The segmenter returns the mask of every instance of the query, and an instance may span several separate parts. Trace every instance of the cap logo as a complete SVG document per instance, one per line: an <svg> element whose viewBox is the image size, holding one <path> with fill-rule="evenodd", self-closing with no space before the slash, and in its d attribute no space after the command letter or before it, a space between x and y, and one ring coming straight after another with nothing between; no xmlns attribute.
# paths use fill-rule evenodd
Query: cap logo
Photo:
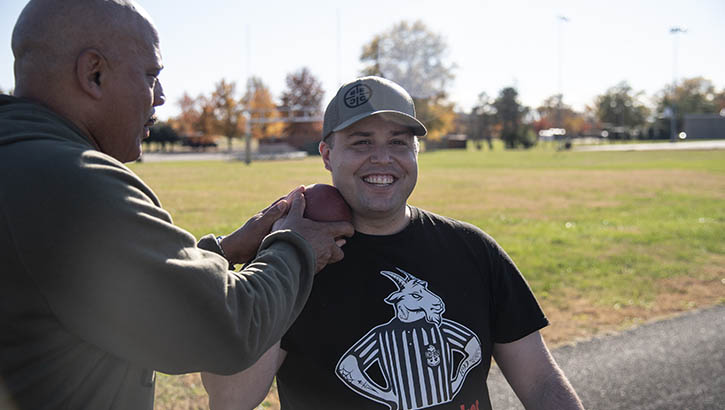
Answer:
<svg viewBox="0 0 725 410"><path fill-rule="evenodd" d="M372 91L370 87L364 84L357 84L346 92L343 97L344 104L349 108L355 108L365 103L369 100L372 95Z"/></svg>

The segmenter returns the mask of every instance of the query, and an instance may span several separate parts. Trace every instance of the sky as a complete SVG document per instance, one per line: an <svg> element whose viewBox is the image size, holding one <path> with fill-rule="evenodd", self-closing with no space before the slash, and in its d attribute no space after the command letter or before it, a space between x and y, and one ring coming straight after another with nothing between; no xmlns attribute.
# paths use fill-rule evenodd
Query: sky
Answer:
<svg viewBox="0 0 725 410"><path fill-rule="evenodd" d="M347 1L319 0L238 1L226 0L139 0L140 4L150 13L159 31L165 68L160 76L168 101L156 111L162 119L178 114L178 101L185 91L192 96L210 93L221 79L237 82L240 93L249 76L259 76L277 99L285 89L285 77L305 66L320 80L325 91L324 104L332 98L341 84L358 76L363 66L359 59L363 45L401 21L421 21L432 31L442 36L449 47L444 61L455 65L454 80L448 89L449 100L462 110L469 110L483 91L494 98L503 87L515 86L523 104L536 108L547 97L562 92L565 104L581 110L609 88L625 80L636 91L643 91L647 101L675 79L702 76L712 81L719 91L725 87L725 0L679 0L538 1L388 0ZM13 86L13 60L10 41L13 26L26 0L0 0L0 89L6 92ZM685 28L686 33L670 34L671 27Z"/></svg>

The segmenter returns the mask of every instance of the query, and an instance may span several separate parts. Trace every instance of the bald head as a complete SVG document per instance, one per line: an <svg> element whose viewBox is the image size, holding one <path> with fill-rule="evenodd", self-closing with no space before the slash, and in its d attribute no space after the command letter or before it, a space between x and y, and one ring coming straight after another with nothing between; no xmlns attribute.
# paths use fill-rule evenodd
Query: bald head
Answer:
<svg viewBox="0 0 725 410"><path fill-rule="evenodd" d="M140 38L150 33L157 38L155 30L147 13L137 4L131 0L31 0L22 11L15 26L12 36L12 49L15 59L15 95L39 98L38 93L47 93L71 80L78 55L85 49L95 49L111 60L119 58L120 48L137 47L141 45Z"/></svg>
<svg viewBox="0 0 725 410"><path fill-rule="evenodd" d="M149 128L154 122L155 107L163 104L165 99L161 85L157 78L162 67L158 36L148 14L132 0L31 0L18 18L12 37L12 47L15 58L15 95L32 100L45 106L74 124L95 143L95 148L123 162L134 160L141 154L141 140L149 135Z"/></svg>

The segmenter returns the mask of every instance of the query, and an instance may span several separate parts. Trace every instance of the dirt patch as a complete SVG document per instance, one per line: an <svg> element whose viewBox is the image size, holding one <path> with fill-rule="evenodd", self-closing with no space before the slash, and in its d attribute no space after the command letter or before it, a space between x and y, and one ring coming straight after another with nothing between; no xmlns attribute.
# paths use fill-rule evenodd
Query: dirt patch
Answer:
<svg viewBox="0 0 725 410"><path fill-rule="evenodd" d="M643 323L661 319L695 309L725 303L725 265L713 266L707 266L707 278L678 277L659 280L655 285L657 295L652 303L642 304L617 304L610 306L603 306L595 301L575 296L572 291L566 291L568 302L566 307L544 304L544 309L552 325L541 331L550 347L586 340L596 336L619 331L634 327Z"/></svg>

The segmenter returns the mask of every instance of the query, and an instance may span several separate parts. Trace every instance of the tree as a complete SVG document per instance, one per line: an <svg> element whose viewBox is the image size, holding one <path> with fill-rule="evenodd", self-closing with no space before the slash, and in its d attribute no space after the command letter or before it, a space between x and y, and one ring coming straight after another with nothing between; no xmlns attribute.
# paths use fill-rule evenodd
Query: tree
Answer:
<svg viewBox="0 0 725 410"><path fill-rule="evenodd" d="M442 36L432 32L420 21L416 21L412 25L404 21L395 25L389 30L381 34L375 35L372 41L363 47L363 51L360 58L361 62L369 64L362 70L364 75L378 75L392 80L399 84L409 92L415 98L445 97L447 88L454 77L452 72L455 66L444 61L448 47Z"/></svg>
<svg viewBox="0 0 725 410"><path fill-rule="evenodd" d="M245 108L250 114L252 120L250 125L252 138L259 139L281 135L284 127L282 122L271 122L279 119L279 113L268 88L259 77L250 77L247 82L247 90L242 100Z"/></svg>
<svg viewBox="0 0 725 410"><path fill-rule="evenodd" d="M504 142L506 148L510 149L520 147L528 148L536 144L536 138L532 128L522 122L524 118L528 113L530 109L520 104L518 100L518 93L514 87L506 87L500 91L499 95L492 105L496 110L496 118L501 130L500 133L501 138Z"/></svg>
<svg viewBox="0 0 725 410"><path fill-rule="evenodd" d="M426 138L432 140L440 140L441 137L451 132L454 128L454 123L456 116L454 109L454 104L443 100L437 100L430 98L426 99L414 98L414 102L416 109L416 116L425 126L428 131Z"/></svg>
<svg viewBox="0 0 725 410"><path fill-rule="evenodd" d="M716 106L718 111L720 114L725 116L725 104L725 88L723 88L720 92L715 95L714 102Z"/></svg>
<svg viewBox="0 0 725 410"><path fill-rule="evenodd" d="M360 59L365 66L362 71L362 75L375 75L390 79L405 88L414 99L418 117L426 126L429 132L428 138L436 139L445 134L454 127L455 115L452 104L445 101L447 97L447 89L454 78L453 71L456 65L445 63L448 47L442 36L432 32L420 21L410 24L404 21L393 26L390 30L374 36L370 43L364 45Z"/></svg>
<svg viewBox="0 0 725 410"><path fill-rule="evenodd" d="M534 129L537 133L542 130L553 128L563 128L567 135L580 135L590 130L594 124L583 113L575 111L572 107L564 103L562 94L555 94L545 99L540 106L535 110L538 117L533 124Z"/></svg>
<svg viewBox="0 0 725 410"><path fill-rule="evenodd" d="M712 114L719 113L725 106L725 89L718 93L711 81L702 77L696 77L682 80L673 90L672 85L667 86L655 96L657 113L665 113L667 109L674 110L676 118L676 129L680 131L683 127L683 119L686 114Z"/></svg>
<svg viewBox="0 0 725 410"><path fill-rule="evenodd" d="M298 147L306 147L309 152L316 152L316 143L320 140L322 131L322 122L320 121L322 101L324 96L324 91L319 80L311 73L306 66L295 72L288 74L286 78L287 89L282 93L282 108L288 112L288 117L295 120L285 124L284 133L291 145Z"/></svg>
<svg viewBox="0 0 725 410"><path fill-rule="evenodd" d="M244 108L241 102L236 96L236 82L227 82L223 79L217 83L211 97L211 105L213 108L214 128L218 133L227 137L228 145L228 150L232 151L232 139L241 137L244 133L245 121L243 116Z"/></svg>
<svg viewBox="0 0 725 410"><path fill-rule="evenodd" d="M203 149L207 147L216 146L215 138L218 131L218 123L215 112L215 106L212 98L201 94L194 98L185 93L177 102L181 111L175 118L170 118L167 122L183 140L184 145Z"/></svg>
<svg viewBox="0 0 725 410"><path fill-rule="evenodd" d="M621 132L627 137L644 125L649 114L649 109L640 100L643 92L634 92L627 82L622 82L617 85L608 89L604 94L600 95L595 98L594 107L597 119L606 127L618 128L622 131L617 130L615 135Z"/></svg>
<svg viewBox="0 0 725 410"><path fill-rule="evenodd" d="M485 139L490 150L493 149L492 139L493 127L496 121L496 110L490 97L484 92L480 93L476 104L472 109L469 118L468 133L470 137L475 143L477 149L481 150L481 141Z"/></svg>
<svg viewBox="0 0 725 410"><path fill-rule="evenodd" d="M671 85L660 91L657 97L657 109L661 112L665 108L674 104L677 108L678 113L685 114L707 114L719 112L721 101L717 101L723 98L724 90L720 93L717 93L714 86L711 81L702 77L696 77L685 79L673 89Z"/></svg>
<svg viewBox="0 0 725 410"><path fill-rule="evenodd" d="M175 143L180 139L178 134L174 130L168 123L160 122L152 126L149 131L149 137L143 141L148 145L153 142L161 144L161 150L166 152L167 148L167 144L171 145Z"/></svg>
<svg viewBox="0 0 725 410"><path fill-rule="evenodd" d="M185 92L181 98L177 102L181 112L174 118L169 120L169 124L180 134L186 136L192 135L197 131L200 114L198 98L193 98Z"/></svg>
<svg viewBox="0 0 725 410"><path fill-rule="evenodd" d="M210 137L213 135L218 133L219 126L216 114L216 105L213 96L209 96L199 95L196 100L196 102L199 112L199 117L195 125L195 131L203 136Z"/></svg>

